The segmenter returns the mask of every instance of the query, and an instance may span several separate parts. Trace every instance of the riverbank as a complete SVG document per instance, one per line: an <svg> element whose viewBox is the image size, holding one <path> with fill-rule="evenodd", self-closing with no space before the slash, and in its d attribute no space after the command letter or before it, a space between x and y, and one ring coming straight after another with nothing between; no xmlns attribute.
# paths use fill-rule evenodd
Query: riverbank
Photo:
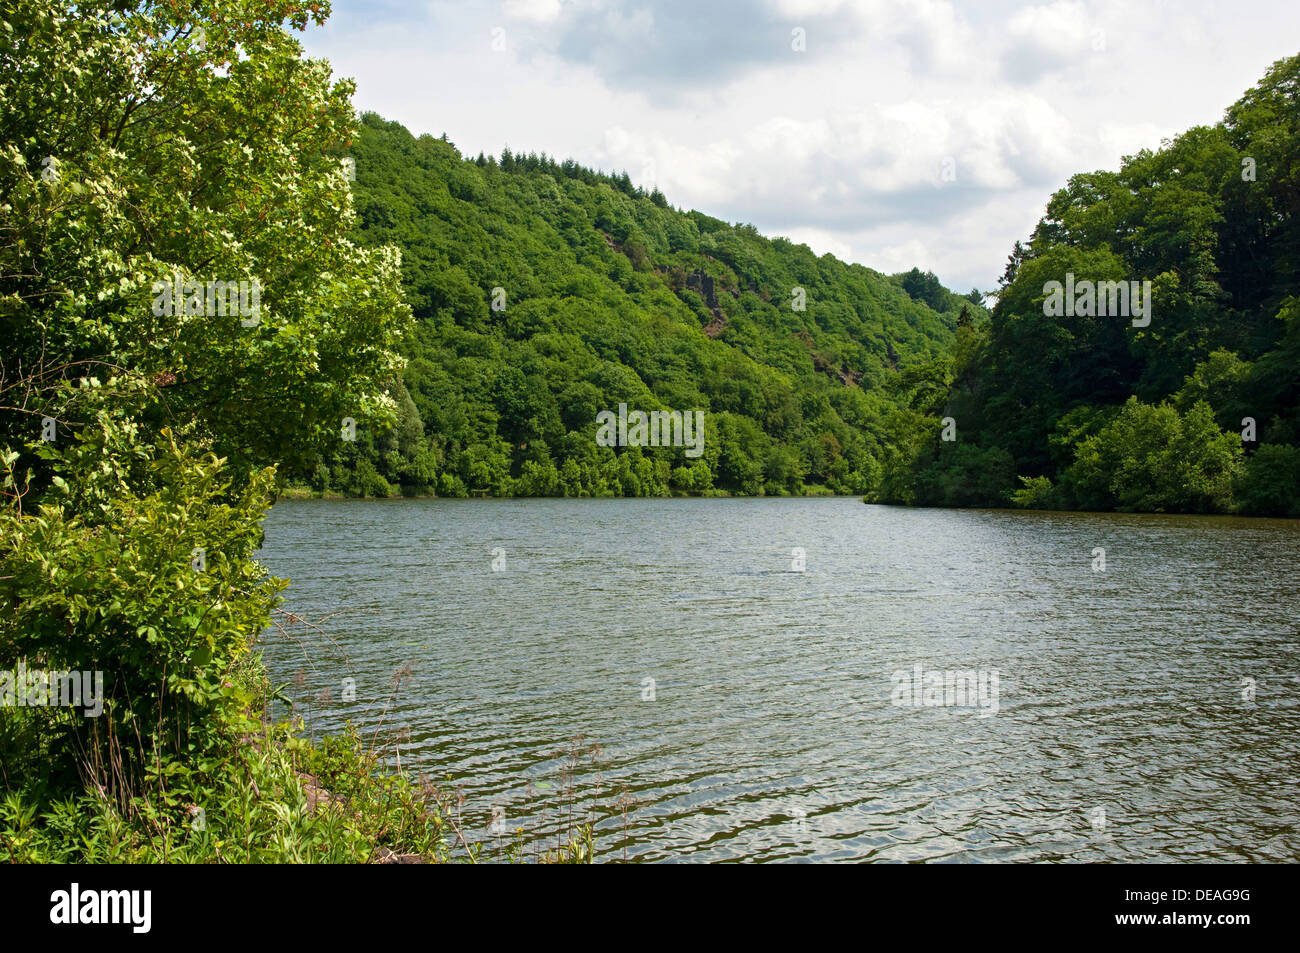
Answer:
<svg viewBox="0 0 1300 953"><path fill-rule="evenodd" d="M629 497L613 493L570 497L512 496L475 495L445 496L436 494L395 492L384 496L353 494L343 494L327 491L318 491L301 484L291 484L277 490L277 500L336 500L463 499L623 499L630 498L655 499L698 498L702 499L719 498L755 499L762 498L809 498L842 496L823 486L808 486L800 493L766 494L755 496L714 489L698 493L675 492L670 494ZM853 497L859 494L846 494Z"/></svg>
<svg viewBox="0 0 1300 953"><path fill-rule="evenodd" d="M593 824L572 823L552 848L526 844L521 833L481 841L466 833L464 796L460 788L403 770L393 748L376 737L366 738L353 726L319 740L307 738L300 717L272 725L262 712L260 726L191 768L169 770L143 780L128 794L90 791L71 799L48 801L37 791L9 791L0 801L0 860L17 864L292 863L379 864L507 862L590 863L593 855Z"/></svg>
<svg viewBox="0 0 1300 953"><path fill-rule="evenodd" d="M1144 513L1154 515L1216 516L1260 520L1300 518L1266 513L1224 512L1206 512L1171 510L1112 509L1086 510L1073 507L1054 507L1041 505L1038 501L1031 504L1009 501L1002 506L974 505L967 507L946 507L885 502L858 494L838 494L822 486L807 487L804 493L753 496L714 489L703 493L676 493L660 496L625 497L616 495L567 497L491 496L442 496L435 494L391 494L387 496L366 496L317 491L303 485L290 485L278 490L276 501L307 501L446 500L479 499L486 500L599 499L770 499L774 498L801 499L852 497L867 505L882 505L921 510L958 509L1038 513L1069 513L1116 514Z"/></svg>

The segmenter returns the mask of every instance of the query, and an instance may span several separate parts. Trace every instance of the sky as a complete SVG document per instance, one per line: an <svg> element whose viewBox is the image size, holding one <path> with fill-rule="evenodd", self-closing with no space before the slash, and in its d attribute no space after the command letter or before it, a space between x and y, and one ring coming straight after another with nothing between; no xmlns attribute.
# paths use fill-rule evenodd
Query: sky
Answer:
<svg viewBox="0 0 1300 953"><path fill-rule="evenodd" d="M1245 3L1198 0L1061 0L1040 4L930 0L464 0L334 0L330 21L302 35L304 50L357 82L356 107L400 122L416 134L446 135L463 153L542 152L608 171L625 169L637 185L661 188L671 205L754 227L890 274L918 265L958 291L994 289L1015 239L1027 239L1050 197L1073 173L1108 168L1195 125L1210 125L1279 58L1300 53L1300 3L1290 0Z"/></svg>

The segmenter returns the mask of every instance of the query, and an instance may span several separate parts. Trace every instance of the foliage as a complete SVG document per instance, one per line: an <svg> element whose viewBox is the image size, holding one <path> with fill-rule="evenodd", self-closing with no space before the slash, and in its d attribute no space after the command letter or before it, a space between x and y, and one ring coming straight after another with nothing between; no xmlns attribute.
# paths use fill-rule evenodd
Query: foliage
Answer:
<svg viewBox="0 0 1300 953"><path fill-rule="evenodd" d="M947 382L924 413L924 439L901 442L888 454L878 499L889 502L1002 505L1009 499L1019 505L1292 515L1297 511L1292 450L1300 446L1300 202L1300 56L1279 61L1212 127L1196 127L1157 149L1125 158L1119 170L1076 175L1053 196L1029 243L1015 243L989 320L961 327ZM1150 281L1153 300L1149 323L1132 323L1134 315L1060 316L1046 314L1047 281L1065 282L1068 274L1080 281ZM954 417L966 454L939 445L936 417ZM999 451L1010 455L1011 466L988 469ZM914 272L907 280L919 290L922 276Z"/></svg>
<svg viewBox="0 0 1300 953"><path fill-rule="evenodd" d="M1068 498L1084 509L1113 509L1125 511L1222 512L1231 504L1233 483L1239 473L1242 450L1240 437L1218 430L1208 404L1199 401L1184 416L1167 404L1151 406L1132 398L1125 404L1120 414L1097 434L1087 437L1077 446L1075 462L1063 472L1062 484Z"/></svg>
<svg viewBox="0 0 1300 953"><path fill-rule="evenodd" d="M1051 509L1055 498L1054 489L1050 478L1045 476L1027 477L1019 477L1023 485L1020 489L1013 491L1010 496L1010 501L1015 507L1035 509Z"/></svg>
<svg viewBox="0 0 1300 953"><path fill-rule="evenodd" d="M395 421L403 407L388 391L403 366L396 349L410 313L401 296L397 251L352 243L353 203L339 158L357 133L349 83L331 81L326 63L306 60L291 32L329 13L322 3L203 0L194 4L14 1L0 15L0 142L0 490L0 669L82 670L104 674L103 713L54 706L0 708L0 840L16 859L304 859L320 829L301 820L285 737L250 747L266 698L253 641L268 623L281 587L254 559L280 463L312 469L341 438L344 416L371 427ZM181 808L204 793L227 853L194 849ZM242 310L216 306L208 281L258 287ZM165 307L158 289L193 280L203 291L182 287L182 308ZM335 840L324 857L355 856L354 841Z"/></svg>
<svg viewBox="0 0 1300 953"><path fill-rule="evenodd" d="M1271 514L1293 518L1300 517L1300 447L1286 445L1264 444L1247 461L1236 492L1242 512L1251 515Z"/></svg>
<svg viewBox="0 0 1300 953"><path fill-rule="evenodd" d="M625 174L605 174L537 154L465 159L445 137L413 136L400 125L366 114L356 148L357 243L401 246L403 285L418 323L402 346L409 365L391 389L399 420L396 430L361 429L354 444L338 446L322 467L294 469L288 478L318 493L561 496L802 493L814 488L847 494L873 491L896 398L892 381L909 365L943 358L962 309L982 318L983 309L927 279L925 304L914 301L895 280L740 225L670 208L661 195L635 188ZM706 411L705 454L696 460L675 447L602 447L595 444L596 413L624 404L631 410Z"/></svg>
<svg viewBox="0 0 1300 953"><path fill-rule="evenodd" d="M401 861L438 863L495 861L553 863L591 863L594 824L579 816L561 830L554 847L526 843L521 833L498 842L469 840L464 834L463 799L454 788L393 771L353 729L313 745L303 739L301 728L287 725L265 726L257 736L229 746L211 766L200 772L174 761L165 793L120 804L94 791L41 803L16 790L0 795L0 860L11 863L367 863ZM561 802L556 810L563 819L566 805Z"/></svg>
<svg viewBox="0 0 1300 953"><path fill-rule="evenodd" d="M941 284L938 278L931 272L921 272L919 268L915 268L897 277L902 287L913 300L922 302L936 311L942 311L950 307L949 293ZM967 296L975 305L980 303L979 298ZM978 291L971 294L977 295Z"/></svg>

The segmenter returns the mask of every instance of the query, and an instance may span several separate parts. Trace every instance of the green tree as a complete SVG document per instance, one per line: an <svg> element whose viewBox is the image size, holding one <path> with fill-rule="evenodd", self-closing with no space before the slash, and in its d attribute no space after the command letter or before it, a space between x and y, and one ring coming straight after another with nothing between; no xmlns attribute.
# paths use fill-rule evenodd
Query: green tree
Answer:
<svg viewBox="0 0 1300 953"><path fill-rule="evenodd" d="M1241 512L1250 515L1300 517L1300 448L1284 445L1262 444L1246 463L1236 492Z"/></svg>
<svg viewBox="0 0 1300 953"><path fill-rule="evenodd" d="M23 659L106 673L108 697L102 722L51 715L26 729L30 745L0 752L8 784L48 775L42 755L78 753L78 766L99 789L120 793L173 757L188 771L236 740L252 701L245 676L251 639L267 623L278 585L253 561L278 462L314 472L322 452L341 444L346 417L365 429L394 421L396 404L383 386L400 371L399 338L407 318L396 250L350 243L354 215L341 157L356 133L349 82L331 82L327 64L304 59L291 32L328 13L321 4L206 0L189 5L15 1L2 13L0 108L4 145L0 149L0 340L4 341L0 435L6 505L0 516L0 669ZM214 282L247 282L246 309L237 313L217 307ZM179 309L160 299L181 281Z"/></svg>
<svg viewBox="0 0 1300 953"><path fill-rule="evenodd" d="M1083 440L1076 452L1075 461L1063 476L1063 490L1074 503L1083 509L1116 509L1128 511L1221 512L1231 506L1233 481L1239 476L1243 451L1239 435L1220 431L1208 404L1198 401L1184 416L1168 403L1153 407L1130 398L1118 416L1098 433Z"/></svg>

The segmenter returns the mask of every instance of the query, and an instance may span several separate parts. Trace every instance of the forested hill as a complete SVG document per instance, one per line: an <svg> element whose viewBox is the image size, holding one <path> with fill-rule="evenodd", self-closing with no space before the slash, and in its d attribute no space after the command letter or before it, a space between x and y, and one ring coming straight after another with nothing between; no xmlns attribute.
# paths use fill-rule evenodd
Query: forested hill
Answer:
<svg viewBox="0 0 1300 953"><path fill-rule="evenodd" d="M1300 107L1300 56L1280 61L1213 126L1193 128L1162 147L1126 158L1119 170L1076 175L1051 200L1028 245L1016 243L989 324L960 332L953 367L935 391L908 466L893 469L882 482L880 496L885 501L938 505L1020 505L1032 507L1300 515ZM1150 281L1149 314L1127 316L1086 300L1092 283L1115 281L1137 288ZM1053 297L1062 285L1084 290L1077 307L1066 310Z"/></svg>
<svg viewBox="0 0 1300 953"><path fill-rule="evenodd" d="M354 494L433 493L440 495L664 495L672 493L872 493L900 440L896 430L912 428L939 367L945 366L957 325L988 320L976 296L958 297L918 271L891 277L698 213L672 209L661 193L634 188L626 174L608 175L534 155L464 158L446 138L416 137L397 124L367 114L351 154L358 240L363 245L396 244L402 251L404 288L417 322L404 347L409 366L390 390L399 408L399 426L383 433L359 432L311 472L292 475L316 491ZM600 446L597 414L638 410L705 411L703 454L687 456L685 447Z"/></svg>

